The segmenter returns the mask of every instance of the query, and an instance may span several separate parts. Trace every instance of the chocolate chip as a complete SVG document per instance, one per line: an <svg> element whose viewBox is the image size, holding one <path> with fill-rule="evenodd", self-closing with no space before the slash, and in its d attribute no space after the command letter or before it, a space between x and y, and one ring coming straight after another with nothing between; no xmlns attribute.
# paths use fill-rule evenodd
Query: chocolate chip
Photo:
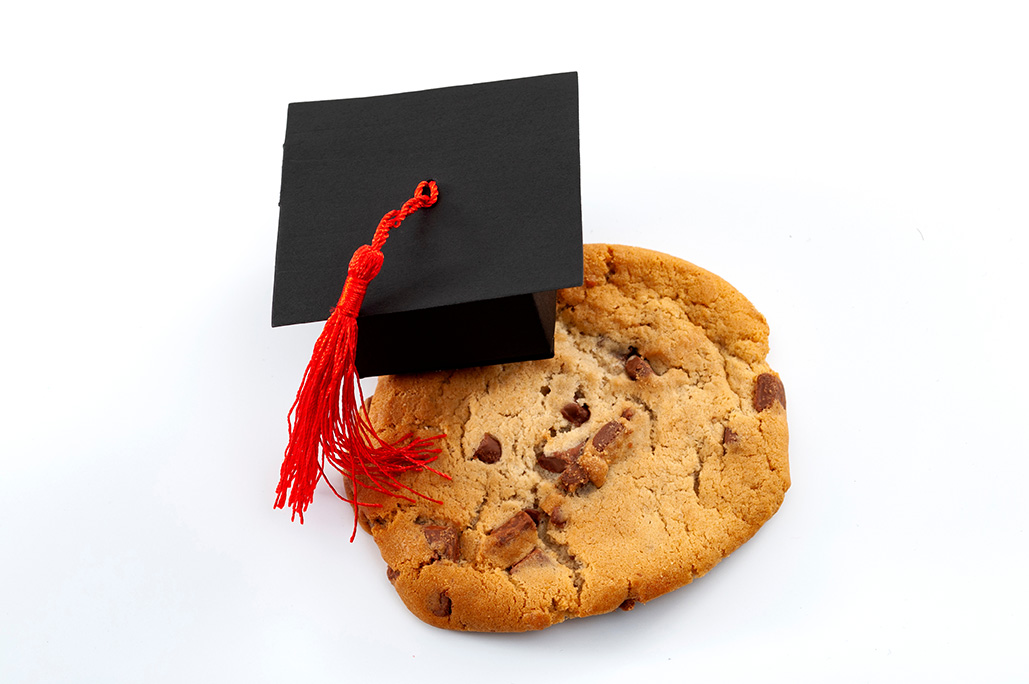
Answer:
<svg viewBox="0 0 1029 684"><path fill-rule="evenodd" d="M753 400L754 407L758 412L763 411L772 406L775 401L778 401L783 408L786 409L786 399L784 387L778 376L770 373L763 373L756 378Z"/></svg>
<svg viewBox="0 0 1029 684"><path fill-rule="evenodd" d="M536 524L528 513L520 511L511 518L487 534L480 545L478 551L479 557L482 561L501 568L509 568L527 555L537 546L538 536Z"/></svg>
<svg viewBox="0 0 1029 684"><path fill-rule="evenodd" d="M543 512L536 508L527 508L523 511L533 520L534 524L538 525Z"/></svg>
<svg viewBox="0 0 1029 684"><path fill-rule="evenodd" d="M627 407L621 412L621 417L627 420L631 419L634 415L634 411L631 407Z"/></svg>
<svg viewBox="0 0 1029 684"><path fill-rule="evenodd" d="M631 611L635 606L636 602L633 598L628 598L619 605L620 609L624 611Z"/></svg>
<svg viewBox="0 0 1029 684"><path fill-rule="evenodd" d="M560 473L564 471L569 462L556 454L552 455L541 454L537 456L537 463L545 470L555 473Z"/></svg>
<svg viewBox="0 0 1029 684"><path fill-rule="evenodd" d="M446 617L450 615L452 611L452 602L448 594L446 589L436 594L430 595L427 600L427 608L429 612L438 617Z"/></svg>
<svg viewBox="0 0 1029 684"><path fill-rule="evenodd" d="M649 363L644 359L637 355L630 355L625 362L625 369L628 376L633 380L639 380L653 375L653 371Z"/></svg>
<svg viewBox="0 0 1029 684"><path fill-rule="evenodd" d="M536 524L526 512L523 510L501 525L490 532L488 536L490 537L495 545L502 546L508 544L530 529L535 529Z"/></svg>
<svg viewBox="0 0 1029 684"><path fill-rule="evenodd" d="M728 445L734 443L738 441L738 437L736 433L729 427L725 427L723 431L723 444Z"/></svg>
<svg viewBox="0 0 1029 684"><path fill-rule="evenodd" d="M460 556L460 534L457 529L449 526L425 525L422 530L429 547L438 557L456 561Z"/></svg>
<svg viewBox="0 0 1029 684"><path fill-rule="evenodd" d="M564 472L568 465L577 461L585 445L585 441L567 450L550 454L541 454L537 456L537 461L541 468L554 473L560 473Z"/></svg>
<svg viewBox="0 0 1029 684"><path fill-rule="evenodd" d="M550 516L550 522L556 527L563 527L568 522L568 518L560 505L551 510Z"/></svg>
<svg viewBox="0 0 1029 684"><path fill-rule="evenodd" d="M566 469L562 473L559 479L559 484L569 492L573 492L580 486L589 481L588 475L584 469L575 463L570 463Z"/></svg>
<svg viewBox="0 0 1029 684"><path fill-rule="evenodd" d="M485 463L490 464L496 463L500 460L502 452L502 448L497 438L487 432L483 437L474 454L475 458Z"/></svg>
<svg viewBox="0 0 1029 684"><path fill-rule="evenodd" d="M580 426L589 420L591 414L588 406L577 404L579 403L570 402L561 409L561 413L564 418L575 425Z"/></svg>
<svg viewBox="0 0 1029 684"><path fill-rule="evenodd" d="M600 429L594 437L592 441L594 448L599 452L603 452L606 448L618 435L623 429L622 424L616 421L610 421L600 428Z"/></svg>
<svg viewBox="0 0 1029 684"><path fill-rule="evenodd" d="M400 575L400 571L396 570L391 567L387 566L387 579L393 584Z"/></svg>

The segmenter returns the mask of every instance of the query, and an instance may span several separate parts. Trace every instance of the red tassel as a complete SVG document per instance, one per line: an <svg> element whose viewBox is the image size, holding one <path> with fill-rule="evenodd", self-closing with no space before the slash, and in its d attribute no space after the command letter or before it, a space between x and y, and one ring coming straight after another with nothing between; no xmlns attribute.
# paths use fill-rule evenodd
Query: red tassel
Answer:
<svg viewBox="0 0 1029 684"><path fill-rule="evenodd" d="M378 273L383 261L382 249L390 229L395 228L411 213L435 203L439 195L435 181L422 181L402 208L383 215L371 244L361 246L352 257L341 296L318 339L288 418L289 440L280 474L275 508L283 508L288 501L293 510L292 520L299 516L301 522L319 481L325 474L326 462L350 481L353 499L345 497L326 479L336 496L352 504L354 509L353 542L357 527L357 507L377 505L357 501L358 486L412 501L403 491L433 501L398 481L397 475L406 471L426 469L446 477L428 466L441 450L433 446L443 435L417 439L410 434L393 443L387 443L379 437L368 419L355 365L355 356L358 328L356 319L368 284Z"/></svg>

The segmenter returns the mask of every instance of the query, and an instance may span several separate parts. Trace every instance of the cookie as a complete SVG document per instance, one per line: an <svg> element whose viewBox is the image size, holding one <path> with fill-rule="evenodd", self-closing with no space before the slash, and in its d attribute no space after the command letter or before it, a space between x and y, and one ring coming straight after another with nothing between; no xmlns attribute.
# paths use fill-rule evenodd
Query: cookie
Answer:
<svg viewBox="0 0 1029 684"><path fill-rule="evenodd" d="M387 576L411 611L427 623L452 630L519 631L543 628L564 620L633 607L693 581L752 536L779 507L788 486L786 399L782 382L766 363L768 328L762 315L728 283L696 266L667 255L633 247L586 245L583 286L559 291L554 359L380 379L368 412L384 440L445 432L436 468L451 479L429 472L405 475L404 484L434 500L405 501L362 490L360 500L382 506L360 508L360 524L372 534L387 565Z"/></svg>

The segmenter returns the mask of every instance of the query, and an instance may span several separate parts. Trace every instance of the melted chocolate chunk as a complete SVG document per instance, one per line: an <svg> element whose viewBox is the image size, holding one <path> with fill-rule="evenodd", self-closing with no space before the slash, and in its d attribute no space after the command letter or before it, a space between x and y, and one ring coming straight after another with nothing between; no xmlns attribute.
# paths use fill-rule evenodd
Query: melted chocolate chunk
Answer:
<svg viewBox="0 0 1029 684"><path fill-rule="evenodd" d="M753 400L754 409L758 411L763 411L772 406L774 402L778 401L783 408L786 409L786 398L783 384L777 375L769 373L763 373L756 378Z"/></svg>
<svg viewBox="0 0 1029 684"><path fill-rule="evenodd" d="M460 556L460 532L453 527L434 525L426 525L421 529L431 550L435 553L437 557L457 561Z"/></svg>
<svg viewBox="0 0 1029 684"><path fill-rule="evenodd" d="M562 473L559 479L559 484L569 492L573 492L580 486L590 481L585 470L576 463L570 463L566 469Z"/></svg>
<svg viewBox="0 0 1029 684"><path fill-rule="evenodd" d="M533 521L534 524L538 525L543 512L536 508L527 508L523 510Z"/></svg>
<svg viewBox="0 0 1029 684"><path fill-rule="evenodd" d="M630 355L625 362L625 369L628 376L633 380L639 380L653 375L653 371L649 363L644 359L637 355Z"/></svg>
<svg viewBox="0 0 1029 684"><path fill-rule="evenodd" d="M631 419L634 415L634 411L631 407L627 407L621 412L621 417L627 420Z"/></svg>
<svg viewBox="0 0 1029 684"><path fill-rule="evenodd" d="M600 429L594 437L592 441L594 448L599 452L603 452L606 448L618 435L623 429L622 424L616 421L610 421L600 428Z"/></svg>
<svg viewBox="0 0 1029 684"><path fill-rule="evenodd" d="M488 533L479 548L479 555L482 560L494 566L505 568L509 568L530 553L538 542L538 535L536 525L529 514L524 511L520 511L508 520Z"/></svg>
<svg viewBox="0 0 1029 684"><path fill-rule="evenodd" d="M537 462L543 469L553 473L562 473L568 465L569 461L563 458L558 454L548 455L542 454L537 457Z"/></svg>
<svg viewBox="0 0 1029 684"><path fill-rule="evenodd" d="M563 527L568 522L568 518L560 505L558 505L550 512L550 522L556 527Z"/></svg>
<svg viewBox="0 0 1029 684"><path fill-rule="evenodd" d="M396 570L391 567L387 566L387 579L393 584L400 575L400 571Z"/></svg>
<svg viewBox="0 0 1029 684"><path fill-rule="evenodd" d="M436 594L430 595L427 601L427 608L429 612L438 617L446 617L450 615L452 610L452 602L447 593L447 589Z"/></svg>
<svg viewBox="0 0 1029 684"><path fill-rule="evenodd" d="M550 454L542 454L537 457L537 461L541 468L554 473L563 473L569 464L576 463L584 448L586 442L583 442L567 450Z"/></svg>
<svg viewBox="0 0 1029 684"><path fill-rule="evenodd" d="M734 431L730 427L725 427L723 431L723 444L728 445L734 443L738 441L738 437Z"/></svg>
<svg viewBox="0 0 1029 684"><path fill-rule="evenodd" d="M524 511L520 512L504 523L490 532L489 535L496 546L503 546L510 543L528 530L535 529L536 524L530 516Z"/></svg>
<svg viewBox="0 0 1029 684"><path fill-rule="evenodd" d="M475 458L487 464L494 464L500 460L502 452L501 446L497 438L487 432L483 437L474 454Z"/></svg>
<svg viewBox="0 0 1029 684"><path fill-rule="evenodd" d="M589 420L591 414L588 406L570 402L562 408L561 413L564 418L576 426L580 426Z"/></svg>

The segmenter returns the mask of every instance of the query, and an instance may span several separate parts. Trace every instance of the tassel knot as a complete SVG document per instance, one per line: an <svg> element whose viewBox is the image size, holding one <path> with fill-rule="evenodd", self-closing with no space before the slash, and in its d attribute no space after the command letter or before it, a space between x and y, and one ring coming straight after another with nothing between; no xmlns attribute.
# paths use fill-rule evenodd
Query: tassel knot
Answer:
<svg viewBox="0 0 1029 684"><path fill-rule="evenodd" d="M384 258L381 251L369 245L361 245L355 252L351 259L348 269L348 279L355 278L368 283L377 276L381 268Z"/></svg>
<svg viewBox="0 0 1029 684"><path fill-rule="evenodd" d="M342 293L337 304L337 309L342 315L357 319L369 282L380 272L383 261L382 252L367 245L362 245L355 252L350 262Z"/></svg>

